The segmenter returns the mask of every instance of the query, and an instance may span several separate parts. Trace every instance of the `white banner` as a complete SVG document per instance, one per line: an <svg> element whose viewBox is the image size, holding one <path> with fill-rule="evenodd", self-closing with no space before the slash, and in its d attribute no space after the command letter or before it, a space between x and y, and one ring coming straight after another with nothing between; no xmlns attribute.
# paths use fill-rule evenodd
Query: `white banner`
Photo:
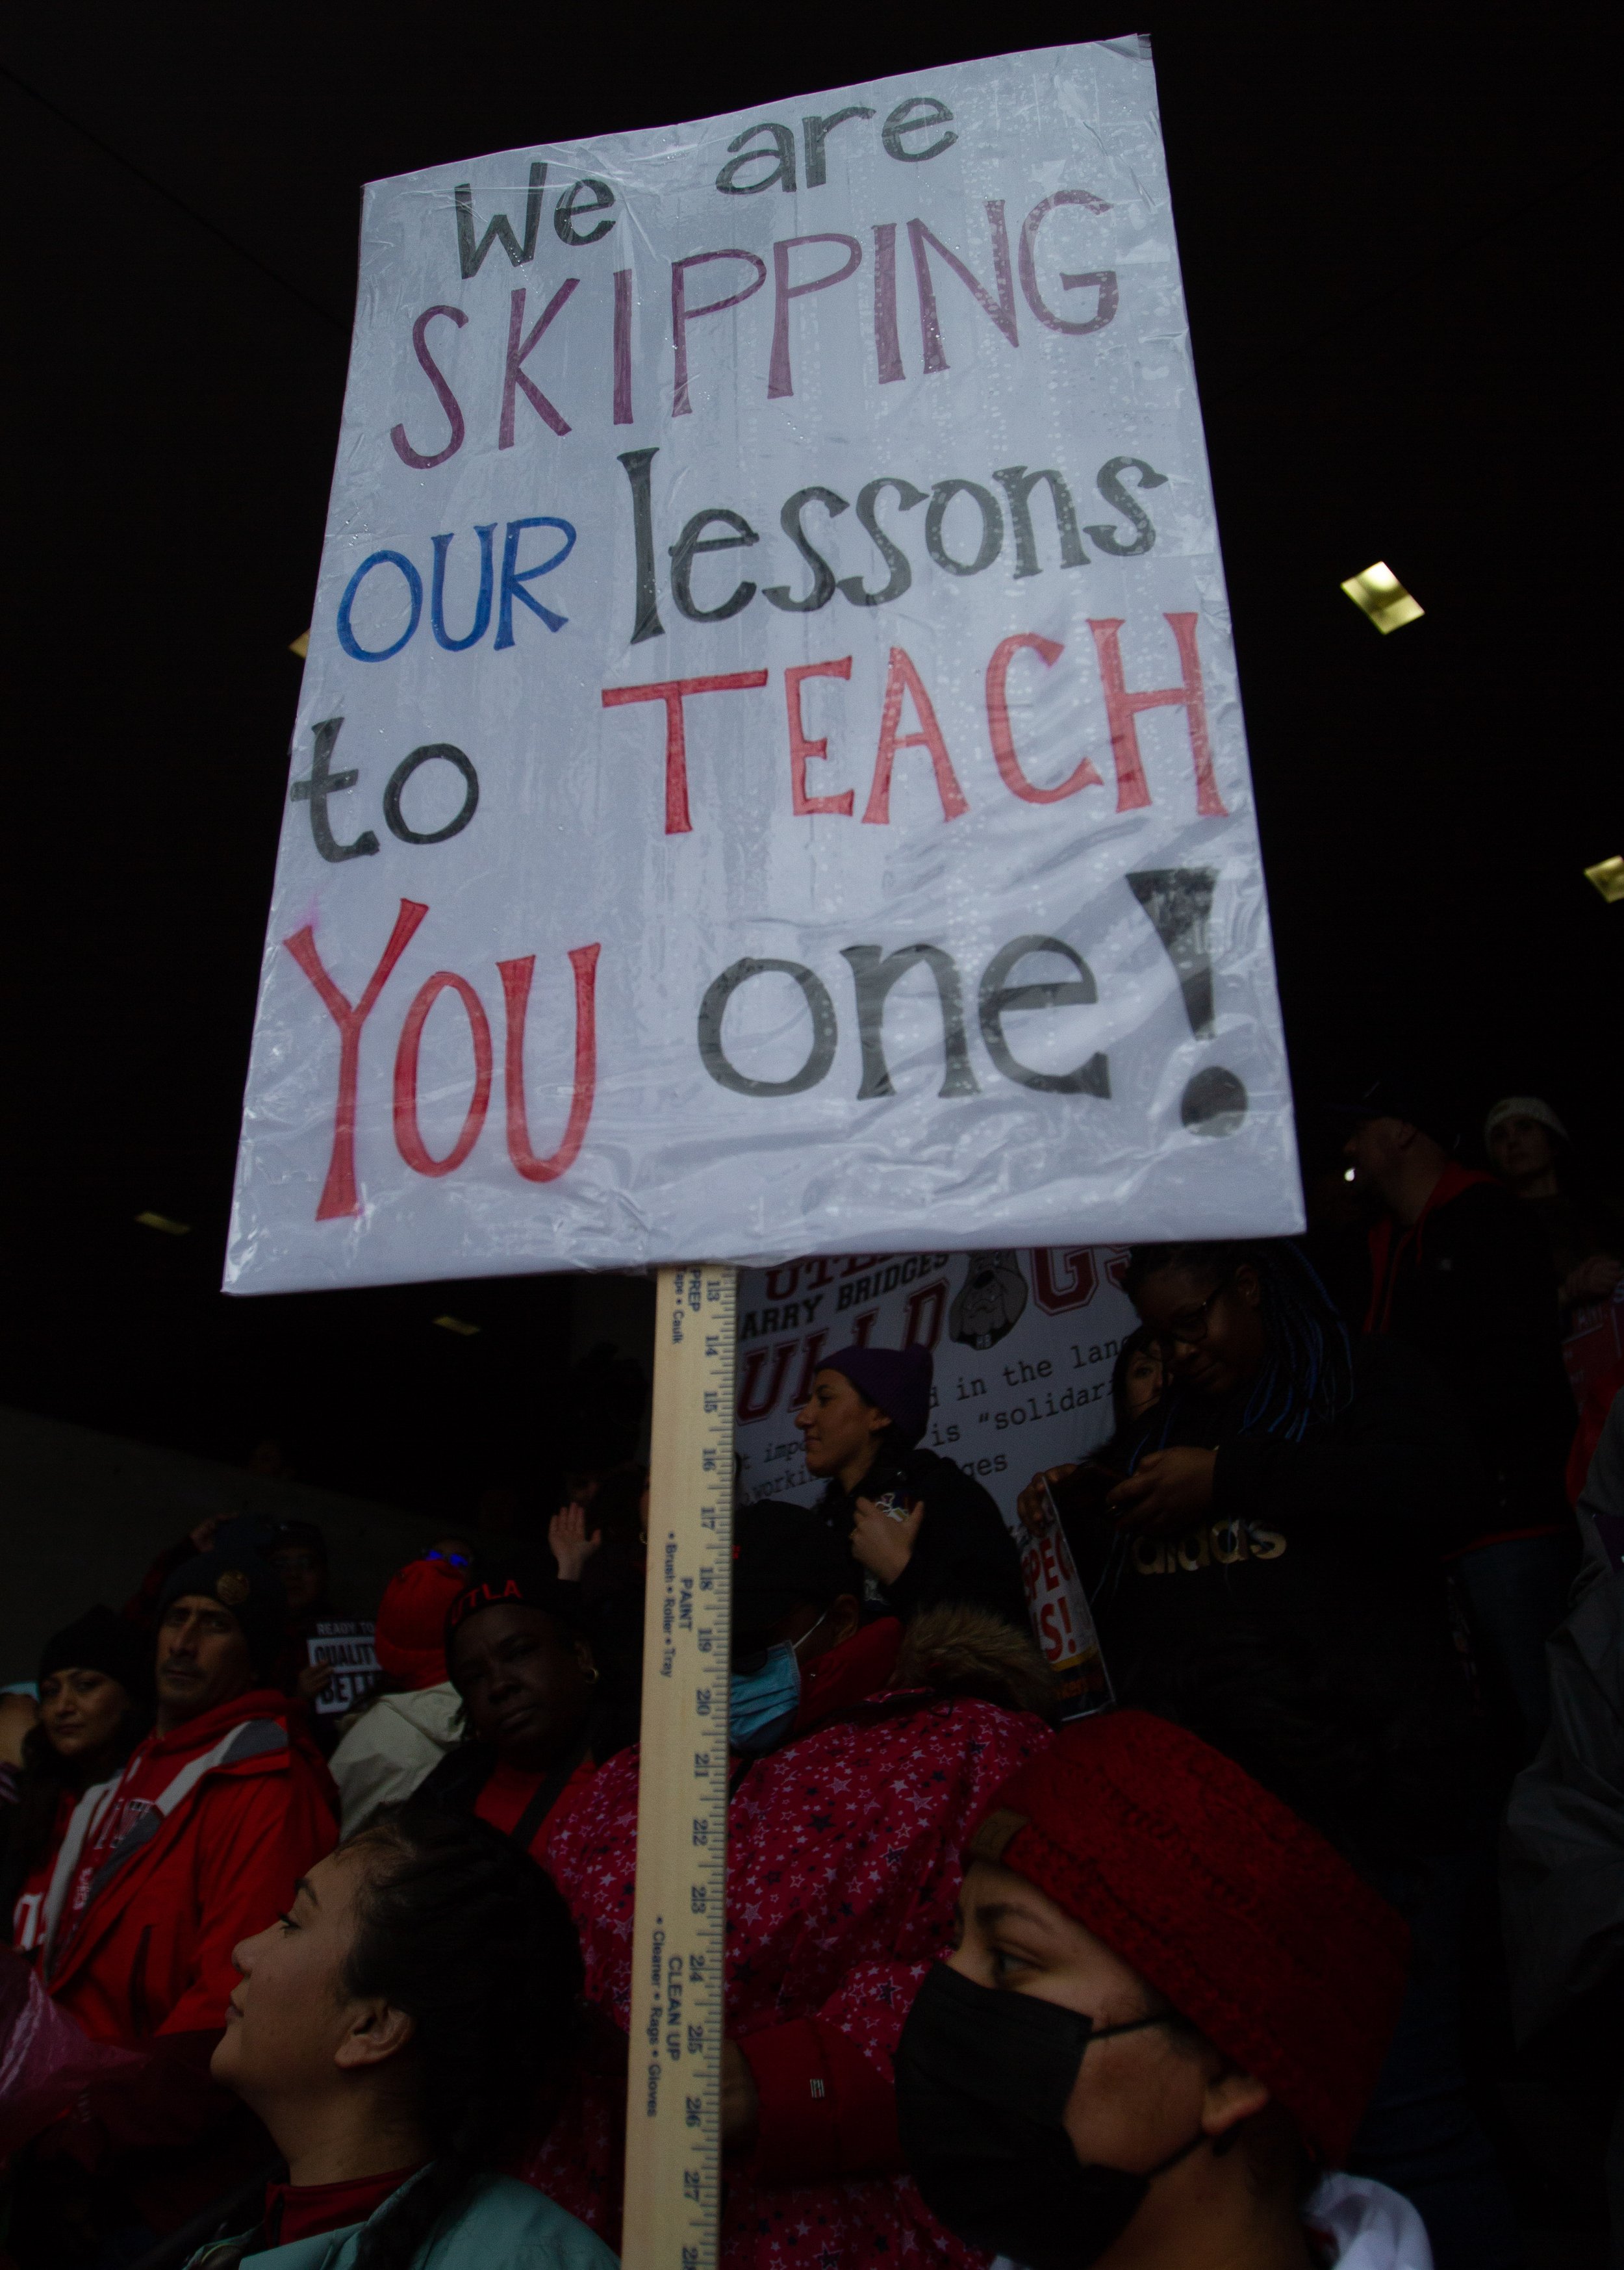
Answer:
<svg viewBox="0 0 1624 2270"><path fill-rule="evenodd" d="M1120 1247L813 1257L740 1275L736 1447L742 1497L812 1502L825 1485L807 1474L794 1415L807 1399L819 1361L852 1343L894 1347L919 1344L932 1351L935 1375L931 1420L921 1446L953 1460L983 1484L1023 1545L1015 1498L1034 1472L1094 1450L1113 1431L1110 1376L1121 1342L1139 1322L1120 1284L1128 1249Z"/></svg>
<svg viewBox="0 0 1624 2270"><path fill-rule="evenodd" d="M237 1290L661 1262L1292 1230L1301 1225L1290 1105L1235 664L1147 48L1132 38L925 70L670 130L508 152L374 183L366 192L356 331L258 1004L226 1282Z"/></svg>

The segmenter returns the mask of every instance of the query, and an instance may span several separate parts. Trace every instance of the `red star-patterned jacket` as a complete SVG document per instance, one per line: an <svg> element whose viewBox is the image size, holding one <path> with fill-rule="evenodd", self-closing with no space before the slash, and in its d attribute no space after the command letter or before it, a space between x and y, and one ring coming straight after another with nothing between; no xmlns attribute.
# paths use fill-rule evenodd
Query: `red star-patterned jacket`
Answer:
<svg viewBox="0 0 1624 2270"><path fill-rule="evenodd" d="M1051 1739L1039 1717L975 1696L1005 1692L1012 1702L1042 1697L1042 1669L1029 1665L1026 1642L993 1617L953 1606L927 1611L904 1633L892 1619L871 1626L808 1667L796 1737L768 1757L737 1761L730 1813L727 1980L728 2029L749 2064L760 2101L758 2139L747 2155L729 2155L722 2229L721 2270L867 2270L867 2265L972 2266L985 2261L936 2223L901 2167L890 2058L926 1969L950 1947L964 1843L1003 1780ZM549 1866L569 1903L582 1939L588 1999L601 2023L592 2071L522 2172L619 2247L639 1762L634 1748L612 1758L549 1846Z"/></svg>

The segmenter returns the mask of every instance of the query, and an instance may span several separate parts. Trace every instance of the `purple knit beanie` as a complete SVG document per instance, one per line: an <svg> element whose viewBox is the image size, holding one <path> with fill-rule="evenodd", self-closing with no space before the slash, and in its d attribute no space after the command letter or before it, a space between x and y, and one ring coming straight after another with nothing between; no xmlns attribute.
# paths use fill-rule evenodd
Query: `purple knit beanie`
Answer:
<svg viewBox="0 0 1624 2270"><path fill-rule="evenodd" d="M853 1346L822 1359L817 1369L834 1370L846 1377L867 1399L886 1415L901 1441L909 1447L917 1443L928 1426L934 1362L928 1350L915 1345L898 1350Z"/></svg>

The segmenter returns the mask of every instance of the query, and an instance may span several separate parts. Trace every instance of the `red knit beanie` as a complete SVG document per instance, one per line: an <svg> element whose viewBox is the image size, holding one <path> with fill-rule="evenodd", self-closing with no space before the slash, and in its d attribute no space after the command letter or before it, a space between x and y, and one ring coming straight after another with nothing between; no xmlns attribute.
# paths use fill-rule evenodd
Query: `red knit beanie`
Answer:
<svg viewBox="0 0 1624 2270"><path fill-rule="evenodd" d="M466 1571L440 1559L419 1558L407 1564L390 1579L380 1602L374 1631L374 1649L383 1673L414 1691L445 1682L449 1676L443 1645L444 1621L449 1603L462 1591L466 1580Z"/></svg>
<svg viewBox="0 0 1624 2270"><path fill-rule="evenodd" d="M1240 2067L1265 2083L1325 2163L1340 2165L1373 2088L1398 2016L1408 1966L1408 1927L1321 1836L1233 1762L1179 1726L1140 1710L1122 1709L1063 1729L1050 1749L1024 1765L999 1792L973 1850L1025 1877L1132 1967Z"/></svg>

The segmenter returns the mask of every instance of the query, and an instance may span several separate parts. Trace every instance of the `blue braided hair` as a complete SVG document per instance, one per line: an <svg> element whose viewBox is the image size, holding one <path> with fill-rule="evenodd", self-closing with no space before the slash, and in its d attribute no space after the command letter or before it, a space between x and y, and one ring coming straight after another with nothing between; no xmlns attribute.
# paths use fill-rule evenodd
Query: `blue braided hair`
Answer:
<svg viewBox="0 0 1624 2270"><path fill-rule="evenodd" d="M1297 1245L1287 1240L1148 1244L1132 1248L1122 1285L1131 1300L1149 1278L1174 1266L1212 1275L1220 1283L1243 1264L1251 1265L1262 1287L1261 1312L1268 1354L1240 1420L1240 1432L1262 1431L1299 1443L1311 1426L1327 1425L1345 1409L1353 1395L1350 1332L1322 1280ZM1183 1398L1171 1383L1155 1413L1160 1440L1144 1439L1136 1449L1133 1464L1146 1450L1167 1445Z"/></svg>

